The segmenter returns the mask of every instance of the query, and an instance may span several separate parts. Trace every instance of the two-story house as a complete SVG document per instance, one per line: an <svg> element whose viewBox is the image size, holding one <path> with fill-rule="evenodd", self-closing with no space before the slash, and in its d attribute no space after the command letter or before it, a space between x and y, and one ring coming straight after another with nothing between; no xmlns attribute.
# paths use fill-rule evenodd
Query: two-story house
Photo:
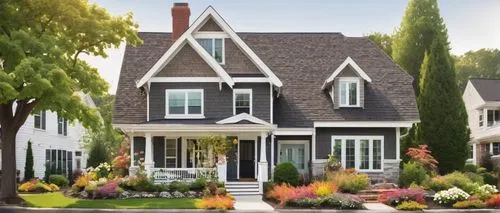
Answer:
<svg viewBox="0 0 500 213"><path fill-rule="evenodd" d="M218 176L230 183L240 180L266 182L272 175L275 165L284 162L292 162L300 172L306 175L321 175L329 154L335 154L345 168L351 168L367 173L374 179L395 181L399 173L400 148L400 130L420 121L412 85L413 79L398 66L372 42L362 37L348 37L338 33L295 33L236 32L212 7L208 7L192 24L189 20L190 10L187 3L175 3L172 9L173 33L139 32L144 43L135 47L126 46L115 102L114 124L131 137L133 162L143 158L147 171L195 171L199 165L196 161L196 139L200 136L217 134L234 138L235 148L228 153L224 172Z"/></svg>
<svg viewBox="0 0 500 213"><path fill-rule="evenodd" d="M82 141L83 137L87 135L87 131L79 121L70 122L51 111L42 111L36 112L29 116L19 130L16 137L16 167L20 172L19 178L24 178L24 166L25 168L28 141L32 142L33 162L33 168L35 173L35 177L44 178L46 169L50 169L53 172L61 172L67 175L74 171L86 168L86 155ZM95 104L90 96L82 93L78 94L83 102L90 107L95 108Z"/></svg>
<svg viewBox="0 0 500 213"><path fill-rule="evenodd" d="M495 158L495 155L500 155L500 79L483 79L475 78L469 80L463 95L463 98L467 112L469 125L471 133L471 147L472 145L471 163L479 164L486 153L491 153Z"/></svg>

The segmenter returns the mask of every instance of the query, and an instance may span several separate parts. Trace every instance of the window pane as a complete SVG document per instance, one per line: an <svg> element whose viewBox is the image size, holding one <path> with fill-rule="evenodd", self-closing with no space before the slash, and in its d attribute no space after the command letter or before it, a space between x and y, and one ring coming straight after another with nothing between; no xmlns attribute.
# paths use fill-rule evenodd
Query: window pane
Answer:
<svg viewBox="0 0 500 213"><path fill-rule="evenodd" d="M346 168L355 168L355 140L346 140L346 164L345 162Z"/></svg>
<svg viewBox="0 0 500 213"><path fill-rule="evenodd" d="M201 96L201 92L188 92L188 114L201 114L201 101L202 103Z"/></svg>
<svg viewBox="0 0 500 213"><path fill-rule="evenodd" d="M360 162L359 169L369 169L369 140L363 139L364 140L360 140Z"/></svg>
<svg viewBox="0 0 500 213"><path fill-rule="evenodd" d="M235 102L236 114L245 113L250 114L250 94L246 93L242 93L238 94L235 94Z"/></svg>
<svg viewBox="0 0 500 213"><path fill-rule="evenodd" d="M302 147L297 149L297 152L296 165L298 169L303 169L305 168L305 164L304 159L305 151L303 145L302 146Z"/></svg>
<svg viewBox="0 0 500 213"><path fill-rule="evenodd" d="M185 97L185 93L183 92L169 91L171 92L168 92L169 99L168 104L169 102L169 114L184 114Z"/></svg>
<svg viewBox="0 0 500 213"><path fill-rule="evenodd" d="M41 128L41 120L40 115L34 115L34 127L37 128Z"/></svg>
<svg viewBox="0 0 500 213"><path fill-rule="evenodd" d="M166 168L176 168L176 159L166 159Z"/></svg>
<svg viewBox="0 0 500 213"><path fill-rule="evenodd" d="M353 82L349 83L349 105L357 105L357 83Z"/></svg>
<svg viewBox="0 0 500 213"><path fill-rule="evenodd" d="M335 139L334 142L333 154L334 154L338 162L341 162L342 157L341 154L341 140L339 139Z"/></svg>
<svg viewBox="0 0 500 213"><path fill-rule="evenodd" d="M58 114L57 120L58 118L58 134L62 134L63 132L63 120Z"/></svg>
<svg viewBox="0 0 500 213"><path fill-rule="evenodd" d="M493 110L487 110L487 125L490 126L493 124L493 114L494 116Z"/></svg>
<svg viewBox="0 0 500 213"><path fill-rule="evenodd" d="M381 140L373 140L373 169L381 169L382 156L381 155L382 148L382 144Z"/></svg>
<svg viewBox="0 0 500 213"><path fill-rule="evenodd" d="M281 163L285 162L289 162L293 164L296 168L301 170L305 169L305 148L304 144L281 144L280 153L280 161Z"/></svg>
<svg viewBox="0 0 500 213"><path fill-rule="evenodd" d="M214 58L215 58L217 62L222 63L223 59L223 54L222 43L222 39L215 39L215 53Z"/></svg>
<svg viewBox="0 0 500 213"><path fill-rule="evenodd" d="M197 39L198 43L211 55L212 55L213 46L212 45L212 39Z"/></svg>
<svg viewBox="0 0 500 213"><path fill-rule="evenodd" d="M345 82L340 82L340 101L341 105L347 105L347 83Z"/></svg>
<svg viewBox="0 0 500 213"><path fill-rule="evenodd" d="M500 154L500 143L498 142L494 143L493 144L493 148L492 152L493 150L493 155L497 155Z"/></svg>
<svg viewBox="0 0 500 213"><path fill-rule="evenodd" d="M494 120L498 122L499 120L500 122L500 110L495 110L494 113Z"/></svg>
<svg viewBox="0 0 500 213"><path fill-rule="evenodd" d="M176 163L177 155L177 140L175 139L167 139L165 143L165 152L166 164L166 168L175 168L177 167Z"/></svg>

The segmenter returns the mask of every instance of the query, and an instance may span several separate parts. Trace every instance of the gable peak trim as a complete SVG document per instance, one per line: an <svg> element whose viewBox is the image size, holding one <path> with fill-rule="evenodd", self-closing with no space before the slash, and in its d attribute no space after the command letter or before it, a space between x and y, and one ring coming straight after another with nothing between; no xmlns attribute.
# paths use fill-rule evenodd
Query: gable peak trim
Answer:
<svg viewBox="0 0 500 213"><path fill-rule="evenodd" d="M241 113L222 120L216 122L216 124L234 124L240 122L244 120L257 124L267 125L271 126L271 124L265 121L254 116L250 115L246 113Z"/></svg>
<svg viewBox="0 0 500 213"><path fill-rule="evenodd" d="M347 66L351 66L356 73L363 79L368 82L372 82L372 80L357 64L352 58L348 56L344 61L332 74L332 75L327 78L324 83L322 87L322 89L326 89L334 80Z"/></svg>

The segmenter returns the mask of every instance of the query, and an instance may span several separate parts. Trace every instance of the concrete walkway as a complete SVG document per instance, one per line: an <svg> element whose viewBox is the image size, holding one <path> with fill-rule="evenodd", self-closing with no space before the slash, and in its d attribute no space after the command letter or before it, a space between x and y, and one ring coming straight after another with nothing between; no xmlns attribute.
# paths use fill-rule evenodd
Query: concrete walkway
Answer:
<svg viewBox="0 0 500 213"><path fill-rule="evenodd" d="M252 196L235 196L235 202L234 206L235 210L254 211L258 212L269 211L274 211L274 208L262 200L262 196L260 195L254 195Z"/></svg>
<svg viewBox="0 0 500 213"><path fill-rule="evenodd" d="M394 211L395 213L397 210L391 207L381 203L365 203L364 206L368 209L366 210L375 211L390 212Z"/></svg>

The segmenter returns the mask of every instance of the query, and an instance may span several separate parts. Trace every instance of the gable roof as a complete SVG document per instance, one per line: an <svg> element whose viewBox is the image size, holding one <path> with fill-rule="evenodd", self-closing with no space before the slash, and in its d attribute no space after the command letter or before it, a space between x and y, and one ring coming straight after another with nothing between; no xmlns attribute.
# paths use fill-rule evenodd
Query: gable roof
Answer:
<svg viewBox="0 0 500 213"><path fill-rule="evenodd" d="M313 121L418 121L419 117L412 85L413 78L405 72L372 42L365 38L355 37L346 37L339 33L238 33L239 37L249 46L276 75L283 83L279 97L274 100L274 123L282 127L313 127ZM113 122L117 124L146 123L146 97L135 85L135 80L143 76L148 70L171 46L170 33L150 33L140 32L139 37L145 42L135 47L127 46L125 52L117 90ZM365 86L365 105L363 109L334 109L330 96L320 87L324 82L345 60L348 56L354 58L356 62L373 81Z"/></svg>
<svg viewBox="0 0 500 213"><path fill-rule="evenodd" d="M215 59L208 54L194 38L192 34L204 25L208 19L212 19L217 25L221 27L223 31L229 35L229 36L237 45L251 60L275 86L282 87L282 82L277 77L269 68L245 43L232 29L225 21L215 10L213 7L209 6L182 35L171 46L149 70L146 74L139 79L135 85L139 88L146 84L148 80L165 67L168 63L180 50L187 43L193 47L196 51L207 63L230 87L234 86L234 81Z"/></svg>
<svg viewBox="0 0 500 213"><path fill-rule="evenodd" d="M322 89L328 88L326 87L331 84L334 80L347 66L351 66L353 69L357 74L359 76L368 82L372 82L371 78L360 68L350 56L348 56L345 61L341 64L337 68L332 74L331 76L326 79L322 87Z"/></svg>
<svg viewBox="0 0 500 213"><path fill-rule="evenodd" d="M472 78L474 79L470 79L470 81L476 90L484 101L500 101L500 79L492 79Z"/></svg>

